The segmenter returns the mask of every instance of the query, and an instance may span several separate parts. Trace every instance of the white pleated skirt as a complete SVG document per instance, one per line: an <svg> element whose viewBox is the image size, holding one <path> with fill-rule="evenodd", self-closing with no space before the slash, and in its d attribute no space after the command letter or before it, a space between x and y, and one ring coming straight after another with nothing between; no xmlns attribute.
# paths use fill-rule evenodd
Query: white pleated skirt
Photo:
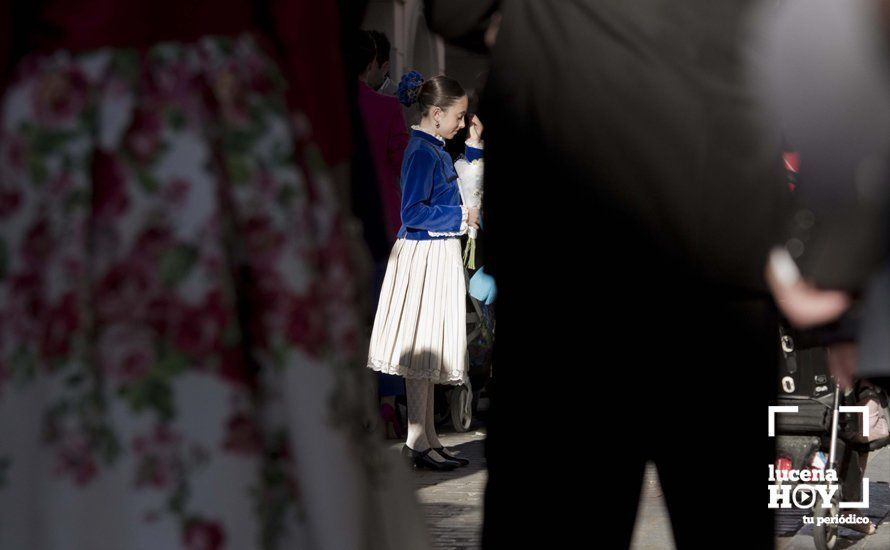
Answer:
<svg viewBox="0 0 890 550"><path fill-rule="evenodd" d="M459 238L427 240L397 239L389 257L374 321L367 366L373 370L414 379L428 379L438 384L460 384L466 382L468 365L466 335L466 283Z"/></svg>

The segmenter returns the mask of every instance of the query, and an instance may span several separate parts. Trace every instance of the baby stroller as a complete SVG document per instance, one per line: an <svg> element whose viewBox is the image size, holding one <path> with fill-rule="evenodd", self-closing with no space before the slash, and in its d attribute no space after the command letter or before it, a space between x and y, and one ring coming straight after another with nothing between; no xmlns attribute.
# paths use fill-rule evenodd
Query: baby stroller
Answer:
<svg viewBox="0 0 890 550"><path fill-rule="evenodd" d="M840 411L845 406L854 405L863 399L873 397L880 402L885 418L890 426L890 407L886 393L880 387L865 387L860 385L846 398L829 373L826 349L810 336L781 327L780 332L781 353L780 380L777 405L797 407L797 413L775 414L777 456L775 466L775 471L836 469L839 488L832 497L829 508L823 508L820 495L813 501L813 534L815 546L820 550L831 550L837 545L839 525L828 520L819 525L818 517L837 517L849 511L840 509L840 501L861 501L863 471L859 467L858 454L874 451L890 444L890 436L864 443L855 439L860 432L860 414Z"/></svg>
<svg viewBox="0 0 890 550"><path fill-rule="evenodd" d="M467 344L469 361L468 368L468 378L466 383L456 386L439 386L436 391L441 391L443 395L436 399L437 405L435 419L437 423L450 421L455 431L466 432L471 428L473 420L480 408L480 400L485 400L487 385L492 375L492 352L495 326L494 319L494 306L482 303L467 293ZM468 288L470 275L465 272Z"/></svg>

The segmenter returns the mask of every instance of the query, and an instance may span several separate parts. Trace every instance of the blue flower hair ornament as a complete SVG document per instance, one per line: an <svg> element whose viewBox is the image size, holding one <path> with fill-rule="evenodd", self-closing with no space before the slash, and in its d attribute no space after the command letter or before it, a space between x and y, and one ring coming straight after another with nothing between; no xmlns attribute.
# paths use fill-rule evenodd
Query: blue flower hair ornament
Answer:
<svg viewBox="0 0 890 550"><path fill-rule="evenodd" d="M412 70L401 77L398 87L397 96L399 102L408 107L414 104L417 100L420 88L424 81L423 77L418 71Z"/></svg>

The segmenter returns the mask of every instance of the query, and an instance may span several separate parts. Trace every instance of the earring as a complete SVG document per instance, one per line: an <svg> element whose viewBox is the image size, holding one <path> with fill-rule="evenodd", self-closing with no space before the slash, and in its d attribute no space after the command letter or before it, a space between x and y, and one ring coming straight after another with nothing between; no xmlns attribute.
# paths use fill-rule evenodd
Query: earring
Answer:
<svg viewBox="0 0 890 550"><path fill-rule="evenodd" d="M439 121L436 121L436 127L437 129L441 126L440 125Z"/></svg>

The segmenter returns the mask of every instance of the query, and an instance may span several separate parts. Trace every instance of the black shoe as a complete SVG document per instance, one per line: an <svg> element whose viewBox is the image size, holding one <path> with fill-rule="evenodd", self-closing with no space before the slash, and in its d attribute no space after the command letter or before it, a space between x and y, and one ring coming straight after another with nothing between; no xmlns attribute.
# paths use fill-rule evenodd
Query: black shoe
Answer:
<svg viewBox="0 0 890 550"><path fill-rule="evenodd" d="M434 448L440 455L449 460L458 462L460 466L467 466L470 462L468 459L462 458L452 455L444 450L444 446L442 447Z"/></svg>
<svg viewBox="0 0 890 550"><path fill-rule="evenodd" d="M447 459L439 461L432 459L427 455L435 449L429 448L423 451L417 451L405 445L403 448L403 455L408 457L415 468L425 468L442 471L449 471L454 469L460 465L459 461Z"/></svg>

